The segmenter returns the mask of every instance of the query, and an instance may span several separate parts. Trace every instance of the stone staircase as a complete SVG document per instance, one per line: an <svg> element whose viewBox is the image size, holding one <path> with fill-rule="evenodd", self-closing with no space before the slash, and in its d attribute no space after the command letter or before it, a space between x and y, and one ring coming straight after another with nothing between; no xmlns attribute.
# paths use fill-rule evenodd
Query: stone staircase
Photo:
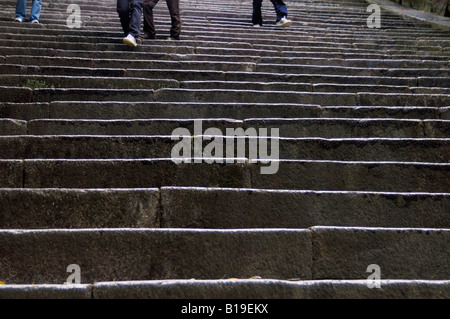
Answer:
<svg viewBox="0 0 450 319"><path fill-rule="evenodd" d="M251 26L251 0L182 1L182 41L167 41L170 20L164 1L156 7L157 40L143 42L134 50L121 44L121 29L113 0L103 0L101 10L89 0L43 2L40 25L13 23L15 0L0 0L0 150L0 282L0 298L450 298L450 33L382 11L382 29L369 29L366 24L368 3L362 0L307 0L287 2L293 27L281 30L275 27L273 9L269 1L264 2L265 27L257 29ZM236 158L229 163L174 163L170 152L178 142L171 134L179 127L193 131L200 118L203 130L232 128L279 129L279 158L277 174L260 174L266 163L260 159ZM80 4L83 24L79 30L66 27L67 7L70 2ZM381 268L381 288L368 288L368 267L374 263ZM73 263L81 267L81 284L64 284L71 273L66 268Z"/></svg>

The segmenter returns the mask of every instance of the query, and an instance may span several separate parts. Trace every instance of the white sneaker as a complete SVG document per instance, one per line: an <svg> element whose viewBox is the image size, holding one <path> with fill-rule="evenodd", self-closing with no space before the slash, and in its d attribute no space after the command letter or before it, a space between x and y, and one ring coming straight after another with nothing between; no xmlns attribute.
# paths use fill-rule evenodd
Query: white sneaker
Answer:
<svg viewBox="0 0 450 319"><path fill-rule="evenodd" d="M253 27L255 28L259 28L262 26L259 24L253 24Z"/></svg>
<svg viewBox="0 0 450 319"><path fill-rule="evenodd" d="M31 23L34 24L39 24L39 21L37 20L32 20Z"/></svg>
<svg viewBox="0 0 450 319"><path fill-rule="evenodd" d="M279 27L288 27L292 25L292 21L287 19L288 18L284 17L282 19L277 22L276 21L276 26Z"/></svg>
<svg viewBox="0 0 450 319"><path fill-rule="evenodd" d="M23 19L21 18L17 18L19 17L15 18L15 20L13 21L18 22L23 22Z"/></svg>
<svg viewBox="0 0 450 319"><path fill-rule="evenodd" d="M132 47L137 47L137 42L135 37L130 34L128 34L123 40L123 42L124 44L129 46Z"/></svg>

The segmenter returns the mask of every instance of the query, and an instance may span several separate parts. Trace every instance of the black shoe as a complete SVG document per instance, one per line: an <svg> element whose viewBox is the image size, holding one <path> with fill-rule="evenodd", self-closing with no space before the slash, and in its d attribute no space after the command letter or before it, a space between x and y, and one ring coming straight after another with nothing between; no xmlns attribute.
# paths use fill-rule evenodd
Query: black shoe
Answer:
<svg viewBox="0 0 450 319"><path fill-rule="evenodd" d="M153 36L146 33L143 33L138 37L144 40L151 39L155 39L155 38L154 34Z"/></svg>

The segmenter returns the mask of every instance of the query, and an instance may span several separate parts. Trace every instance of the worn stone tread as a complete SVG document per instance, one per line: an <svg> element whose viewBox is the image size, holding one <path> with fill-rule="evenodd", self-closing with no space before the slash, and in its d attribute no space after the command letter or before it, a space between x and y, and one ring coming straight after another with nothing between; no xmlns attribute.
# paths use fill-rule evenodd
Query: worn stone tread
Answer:
<svg viewBox="0 0 450 319"><path fill-rule="evenodd" d="M280 190L270 189L233 188L171 187L139 189L70 189L50 188L0 189L0 204L3 208L0 229L85 228L118 228L122 227L183 228L214 228L218 229L261 228L307 228L315 225L346 226L385 227L450 228L449 217L450 193L418 193L339 191Z"/></svg>
<svg viewBox="0 0 450 319"><path fill-rule="evenodd" d="M370 289L367 285L367 280L314 280L292 281L269 279L225 279L223 280L165 280L143 281L99 282L94 284L62 285L53 284L25 285L8 285L0 286L0 299L7 299L109 299L227 299L231 300L238 299L375 299L448 299L450 295L450 282L446 280L394 280L384 279L380 280L380 289ZM263 307L257 308L263 312ZM266 308L270 313L271 308Z"/></svg>

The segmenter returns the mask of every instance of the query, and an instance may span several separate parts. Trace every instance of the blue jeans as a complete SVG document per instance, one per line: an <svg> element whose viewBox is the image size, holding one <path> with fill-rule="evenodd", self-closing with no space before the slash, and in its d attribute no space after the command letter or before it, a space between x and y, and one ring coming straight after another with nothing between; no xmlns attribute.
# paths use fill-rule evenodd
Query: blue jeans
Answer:
<svg viewBox="0 0 450 319"><path fill-rule="evenodd" d="M253 10L252 23L254 24L258 24L262 25L263 22L261 9L262 5L262 0L253 0ZM270 0L274 6L277 16L276 20L277 22L286 16L287 18L288 11L287 13L287 8L284 2L280 0Z"/></svg>
<svg viewBox="0 0 450 319"><path fill-rule="evenodd" d="M32 4L30 16L29 20L30 22L34 20L39 20L40 12L41 10L42 0L32 0ZM26 16L26 0L17 0L16 5L16 18L20 18L24 20L25 20Z"/></svg>
<svg viewBox="0 0 450 319"><path fill-rule="evenodd" d="M126 35L130 34L137 38L140 35L141 21L142 14L143 0L117 0L117 9L124 34Z"/></svg>

